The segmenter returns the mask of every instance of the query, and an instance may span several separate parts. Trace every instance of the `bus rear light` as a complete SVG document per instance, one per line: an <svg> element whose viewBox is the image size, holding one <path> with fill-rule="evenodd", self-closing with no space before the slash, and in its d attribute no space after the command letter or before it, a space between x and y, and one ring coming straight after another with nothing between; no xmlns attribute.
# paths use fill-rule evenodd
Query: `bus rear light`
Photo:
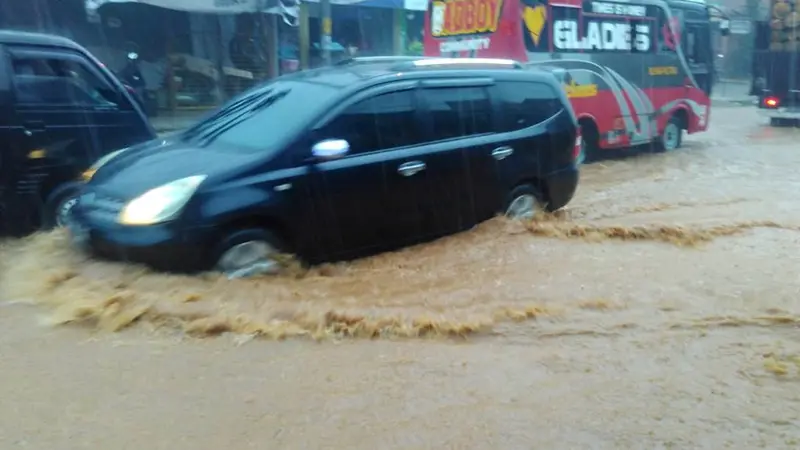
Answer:
<svg viewBox="0 0 800 450"><path fill-rule="evenodd" d="M779 106L780 102L778 98L776 97L766 97L763 102L765 107L770 108L776 108Z"/></svg>
<svg viewBox="0 0 800 450"><path fill-rule="evenodd" d="M583 149L582 142L582 138L580 134L579 133L576 137L575 143L574 144L573 153L572 157L574 161L581 162L582 155Z"/></svg>

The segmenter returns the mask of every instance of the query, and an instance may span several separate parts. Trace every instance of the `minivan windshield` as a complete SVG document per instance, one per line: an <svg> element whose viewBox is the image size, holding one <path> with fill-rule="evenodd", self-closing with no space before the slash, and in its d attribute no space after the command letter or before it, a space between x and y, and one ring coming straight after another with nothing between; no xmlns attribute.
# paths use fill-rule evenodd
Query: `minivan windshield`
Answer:
<svg viewBox="0 0 800 450"><path fill-rule="evenodd" d="M187 142L194 142L204 147L213 145L215 150L246 151L258 151L270 148L309 123L319 110L308 106L323 103L337 92L330 86L313 83L293 81L279 81L260 86L242 94L182 133L180 139Z"/></svg>

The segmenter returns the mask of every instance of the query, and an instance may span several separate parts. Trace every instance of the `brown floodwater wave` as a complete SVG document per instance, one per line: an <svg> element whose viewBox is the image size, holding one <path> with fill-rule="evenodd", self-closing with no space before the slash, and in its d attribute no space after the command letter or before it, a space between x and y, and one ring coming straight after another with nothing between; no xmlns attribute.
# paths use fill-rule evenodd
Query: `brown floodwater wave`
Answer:
<svg viewBox="0 0 800 450"><path fill-rule="evenodd" d="M589 220L596 221L604 219L616 219L628 215L653 213L669 211L684 208L705 208L717 206L729 206L754 201L754 199L740 197L728 199L711 201L684 201L665 203L665 202L640 206L627 207L620 205L613 205L610 211L603 211L599 212L591 208L582 208L559 211L563 216L576 220Z"/></svg>
<svg viewBox="0 0 800 450"><path fill-rule="evenodd" d="M526 224L526 231L538 236L567 239L577 238L589 241L617 240L628 241L659 241L679 246L690 247L709 242L718 237L737 235L756 228L766 228L792 230L797 231L800 227L783 225L772 221L749 221L703 228L665 225L619 226L601 226L555 221L534 221Z"/></svg>
<svg viewBox="0 0 800 450"><path fill-rule="evenodd" d="M766 221L737 223L706 228L686 226L646 225L630 227L594 225L572 221L562 214L523 224L499 219L489 221L472 231L425 244L352 262L325 265L307 269L293 263L283 275L234 281L212 273L190 276L155 273L141 266L93 260L71 248L65 232L44 233L0 244L0 299L34 303L47 309L47 324L78 324L109 333L135 325L199 336L210 336L228 333L272 339L303 337L319 340L345 338L422 338L443 337L462 338L477 334L493 334L498 324L539 320L556 322L571 311L605 311L614 309L613 302L602 298L540 299L531 292L538 279L516 262L532 243L554 245L564 239L621 245L623 241L666 243L686 248L720 237L737 235L755 228L798 229Z"/></svg>

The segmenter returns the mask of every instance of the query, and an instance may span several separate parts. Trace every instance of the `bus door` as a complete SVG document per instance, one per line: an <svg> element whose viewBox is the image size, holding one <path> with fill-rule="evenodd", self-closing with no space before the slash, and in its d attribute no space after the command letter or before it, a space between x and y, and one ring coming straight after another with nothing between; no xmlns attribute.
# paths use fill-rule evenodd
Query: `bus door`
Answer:
<svg viewBox="0 0 800 450"><path fill-rule="evenodd" d="M711 38L711 25L707 11L703 10L683 10L683 15L681 47L690 72L698 87L709 97L713 83L713 66L714 62ZM687 90L694 87L688 79L686 85ZM686 97L691 97L688 91Z"/></svg>

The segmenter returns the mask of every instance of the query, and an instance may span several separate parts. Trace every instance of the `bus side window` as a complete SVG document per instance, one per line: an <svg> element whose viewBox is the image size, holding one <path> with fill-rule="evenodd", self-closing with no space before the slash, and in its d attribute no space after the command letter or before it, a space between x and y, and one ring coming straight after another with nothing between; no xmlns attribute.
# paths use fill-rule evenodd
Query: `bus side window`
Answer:
<svg viewBox="0 0 800 450"><path fill-rule="evenodd" d="M676 54L677 48L681 41L680 36L683 19L682 11L676 10L676 15L669 19L661 8L658 15L657 28L653 34L655 36L657 52L663 54Z"/></svg>

